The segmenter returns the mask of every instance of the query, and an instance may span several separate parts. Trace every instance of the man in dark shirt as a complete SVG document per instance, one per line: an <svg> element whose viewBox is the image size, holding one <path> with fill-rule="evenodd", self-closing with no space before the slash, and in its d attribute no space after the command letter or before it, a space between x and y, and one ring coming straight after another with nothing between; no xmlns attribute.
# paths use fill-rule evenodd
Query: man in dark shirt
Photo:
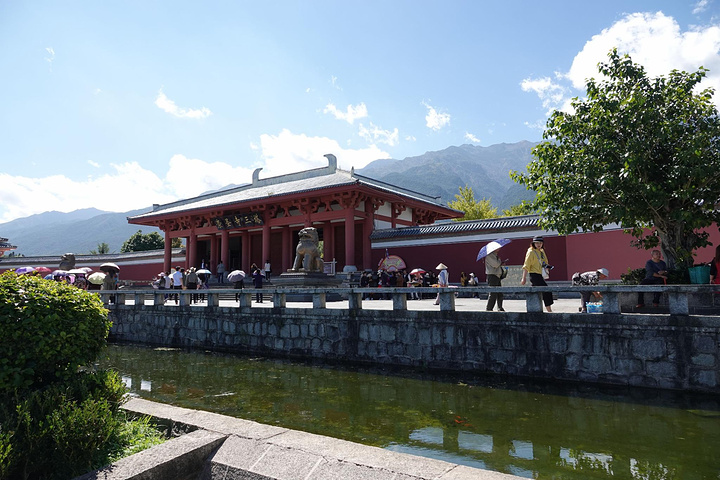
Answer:
<svg viewBox="0 0 720 480"><path fill-rule="evenodd" d="M645 266L646 274L645 278L639 283L642 285L665 284L667 280L667 267L665 262L661 258L661 252L657 249L651 251L651 259L647 261ZM636 308L644 307L644 292L639 292ZM658 307L660 300L661 292L653 292L653 306Z"/></svg>

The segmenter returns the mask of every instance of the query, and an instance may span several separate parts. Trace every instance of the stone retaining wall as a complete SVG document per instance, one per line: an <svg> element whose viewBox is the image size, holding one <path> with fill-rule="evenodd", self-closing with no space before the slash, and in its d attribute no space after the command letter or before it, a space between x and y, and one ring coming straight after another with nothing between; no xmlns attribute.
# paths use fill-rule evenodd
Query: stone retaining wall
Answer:
<svg viewBox="0 0 720 480"><path fill-rule="evenodd" d="M110 311L112 322L110 341L178 347L207 349L224 352L377 365L398 365L440 370L472 371L567 380L720 393L719 370L720 317L606 314L602 315L436 311L277 308L257 309L247 307L165 308L161 306L141 306L118 305Z"/></svg>

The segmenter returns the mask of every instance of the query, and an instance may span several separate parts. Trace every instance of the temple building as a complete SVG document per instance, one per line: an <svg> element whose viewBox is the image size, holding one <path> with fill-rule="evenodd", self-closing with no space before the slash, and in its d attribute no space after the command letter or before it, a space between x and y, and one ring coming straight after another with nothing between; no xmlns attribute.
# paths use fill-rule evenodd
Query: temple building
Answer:
<svg viewBox="0 0 720 480"><path fill-rule="evenodd" d="M339 169L335 155L327 154L327 167L263 179L259 178L260 168L254 171L251 184L162 205L154 205L152 211L128 218L128 223L157 227L165 234L164 271L173 267L171 243L174 238L184 239L187 250L184 267L205 265L213 271L221 260L227 270L239 269L248 270L253 263L261 267L270 262L272 274L278 274L292 267L299 231L306 227L315 227L323 244L324 262L336 265L339 272L373 268L370 237L373 230L431 224L439 220L463 217L463 213L442 205L437 198L356 174L353 169L346 171Z"/></svg>
<svg viewBox="0 0 720 480"><path fill-rule="evenodd" d="M18 247L12 245L12 244L8 243L8 239L0 237L0 257L4 256L4 254L8 251L14 250Z"/></svg>

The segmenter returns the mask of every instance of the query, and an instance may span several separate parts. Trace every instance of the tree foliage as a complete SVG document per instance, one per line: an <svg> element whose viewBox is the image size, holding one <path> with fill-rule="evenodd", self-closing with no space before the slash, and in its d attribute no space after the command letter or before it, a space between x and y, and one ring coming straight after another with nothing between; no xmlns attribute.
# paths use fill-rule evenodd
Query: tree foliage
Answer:
<svg viewBox="0 0 720 480"><path fill-rule="evenodd" d="M139 230L124 242L121 248L122 253L164 249L164 239L158 232L152 232L144 235L141 230Z"/></svg>
<svg viewBox="0 0 720 480"><path fill-rule="evenodd" d="M554 112L548 120L543 142L532 151L536 159L527 166L527 173L511 172L512 178L538 194L532 205L541 216L541 226L566 234L579 231L600 231L605 224L619 223L636 238L636 245L645 248L660 247L671 268L692 266L693 250L708 245L708 234L703 229L720 220L720 213L716 207L720 193L720 119L711 99L714 92L709 88L699 92L696 88L707 73L704 67L693 73L674 70L665 76L649 79L643 67L612 49L606 63L598 64L603 80L588 79L586 99L572 99L574 113Z"/></svg>
<svg viewBox="0 0 720 480"><path fill-rule="evenodd" d="M465 213L464 217L460 219L454 219L459 221L464 220L474 220L479 219L492 218L497 216L497 208L493 208L490 201L484 198L479 201L476 200L472 188L466 185L465 187L459 187L459 194L455 194L455 200L448 202L448 207L461 211Z"/></svg>
<svg viewBox="0 0 720 480"><path fill-rule="evenodd" d="M93 250L90 251L90 254L94 255L111 253L110 252L110 248L109 246L106 242L102 242L97 245L97 249Z"/></svg>

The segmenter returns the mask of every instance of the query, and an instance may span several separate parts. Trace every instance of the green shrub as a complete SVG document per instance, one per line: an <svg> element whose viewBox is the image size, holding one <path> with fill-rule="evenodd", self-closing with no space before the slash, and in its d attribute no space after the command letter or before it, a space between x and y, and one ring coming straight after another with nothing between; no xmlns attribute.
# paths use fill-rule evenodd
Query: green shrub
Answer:
<svg viewBox="0 0 720 480"><path fill-rule="evenodd" d="M0 276L0 402L0 479L68 479L111 463L131 447L136 448L157 441L158 434L148 435L146 430L129 427L124 414L120 409L126 389L115 371L93 371L90 365L96 360L105 344L110 325L107 312L98 296L67 284L34 277L5 273Z"/></svg>
<svg viewBox="0 0 720 480"><path fill-rule="evenodd" d="M38 388L57 380L70 377L76 373L78 366L88 365L96 359L105 343L111 323L106 310L98 296L62 282L49 281L35 276L16 275L10 271L0 275L0 367L0 395L11 392L15 389Z"/></svg>
<svg viewBox="0 0 720 480"><path fill-rule="evenodd" d="M107 446L117 434L121 423L119 409L126 390L115 371L81 372L70 378L36 390L27 390L12 396L5 396L0 404L0 423L5 437L0 438L0 451L9 451L3 467L10 472L9 478L70 478L88 471L99 460L107 455Z"/></svg>
<svg viewBox="0 0 720 480"><path fill-rule="evenodd" d="M621 283L627 285L639 285L641 281L645 278L646 273L645 268L631 269L629 267L627 273L621 275ZM668 271L668 277L667 284L689 284L690 282L689 274L687 269L674 269Z"/></svg>

